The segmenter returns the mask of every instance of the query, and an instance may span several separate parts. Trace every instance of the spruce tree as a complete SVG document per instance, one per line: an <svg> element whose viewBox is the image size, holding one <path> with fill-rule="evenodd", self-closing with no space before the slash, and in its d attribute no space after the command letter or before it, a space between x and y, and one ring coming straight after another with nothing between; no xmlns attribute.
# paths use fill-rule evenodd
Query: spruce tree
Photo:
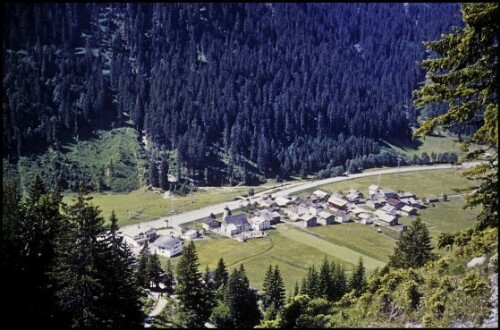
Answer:
<svg viewBox="0 0 500 330"><path fill-rule="evenodd" d="M62 207L70 223L65 230L65 237L59 241L57 248L58 254L56 266L52 273L56 282L56 293L60 308L68 319L71 327L101 327L106 326L107 315L103 309L103 303L105 295L105 288L102 269L98 267L106 260L105 245L102 240L97 239L104 231L104 220L98 208L89 204L90 199L87 195L84 184L81 182L73 205Z"/></svg>
<svg viewBox="0 0 500 330"><path fill-rule="evenodd" d="M223 298L223 287L227 284L229 277L229 275L224 262L223 258L220 258L217 265L216 269L214 270L213 279L213 285L216 292L217 298L222 300Z"/></svg>
<svg viewBox="0 0 500 330"><path fill-rule="evenodd" d="M364 291L366 286L365 269L362 257L360 257L358 264L355 268L352 275L349 285L350 290L353 290L356 296L360 296Z"/></svg>
<svg viewBox="0 0 500 330"><path fill-rule="evenodd" d="M155 253L151 255L150 255L147 262L147 273L149 280L153 284L155 288L158 288L161 280L161 276L163 272L159 258L159 256Z"/></svg>
<svg viewBox="0 0 500 330"><path fill-rule="evenodd" d="M108 232L104 240L107 247L107 256L102 263L105 292L104 308L107 314L107 326L111 328L130 328L140 326L142 319L142 313L139 298L141 293L135 273L133 263L134 259L131 252L127 246L123 241L123 237L117 234L118 228L118 220L113 210L110 217L110 224L108 228Z"/></svg>
<svg viewBox="0 0 500 330"><path fill-rule="evenodd" d="M399 241L398 241L394 250L394 254L390 257L389 266L397 268L417 268L423 266L426 262L431 260L435 257L431 243L431 238L427 227L419 217L409 226L407 231L401 233Z"/></svg>
<svg viewBox="0 0 500 330"><path fill-rule="evenodd" d="M257 298L255 293L249 286L249 282L245 272L243 264L241 264L239 269L234 269L230 276L224 300L224 304L229 307L230 312L229 315L235 328L252 328L260 322L261 315L257 303Z"/></svg>
<svg viewBox="0 0 500 330"><path fill-rule="evenodd" d="M319 286L321 289L321 297L325 298L326 299L331 299L330 296L333 288L332 275L331 271L330 264L327 260L326 255L320 268L319 275Z"/></svg>
<svg viewBox="0 0 500 330"><path fill-rule="evenodd" d="M178 297L180 304L181 319L186 327L202 327L204 323L209 317L205 314L205 300L201 274L198 269L199 265L196 249L194 243L191 241L184 250L176 267L176 275L177 283L175 291Z"/></svg>
<svg viewBox="0 0 500 330"><path fill-rule="evenodd" d="M166 191L169 190L168 172L169 170L168 160L164 158L165 159L162 159L160 167L160 187L164 190Z"/></svg>
<svg viewBox="0 0 500 330"><path fill-rule="evenodd" d="M428 82L418 90L414 91L416 107L423 108L433 105L444 105L447 112L425 119L414 135L427 135L437 128L441 127L457 132L467 155L463 158L468 161L479 160L487 150L491 155L488 160L463 173L467 178L481 181L480 187L474 193L467 196L465 207L482 206L476 227L481 230L490 227L498 227L498 212L499 206L498 185L498 92L500 85L498 58L498 37L500 29L498 3L465 3L460 6L465 26L449 34L443 34L441 40L426 42L425 47L439 54L437 58L422 60L421 67L427 71ZM481 144L481 149L469 150L470 143Z"/></svg>
<svg viewBox="0 0 500 330"><path fill-rule="evenodd" d="M272 265L268 265L270 266L266 272L263 284L262 289L264 293L262 297L262 301L264 309L267 309L270 305L272 301L273 287L272 289L273 279L273 274Z"/></svg>
<svg viewBox="0 0 500 330"><path fill-rule="evenodd" d="M162 282L165 286L165 289L168 294L171 294L173 291L173 286L175 278L174 277L174 269L172 264L171 263L170 259L168 259L165 267L165 271Z"/></svg>

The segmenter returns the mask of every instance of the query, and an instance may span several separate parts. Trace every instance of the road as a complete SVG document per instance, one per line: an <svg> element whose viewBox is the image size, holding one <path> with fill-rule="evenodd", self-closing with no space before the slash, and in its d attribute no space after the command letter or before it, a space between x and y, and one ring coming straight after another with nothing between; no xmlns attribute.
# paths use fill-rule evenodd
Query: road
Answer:
<svg viewBox="0 0 500 330"><path fill-rule="evenodd" d="M273 189L278 191L272 193L273 196L284 196L292 194L319 186L332 183L359 178L373 176L377 176L383 174L393 174L399 172L401 173L408 172L458 168L468 168L477 164L477 162L471 163L463 163L462 165L442 164L418 166L406 166L398 168L392 168L363 173L353 174L345 176L330 178L303 183L288 184L283 187ZM146 224L157 229L164 228L168 225L180 230L180 225L189 222L207 217L210 213L217 214L223 213L225 207L228 206L231 211L245 206L247 202L237 200L217 204L190 211L180 214L171 215L152 220L141 222L141 224ZM269 194L269 190L254 194L256 195L249 201L253 201L266 194ZM126 226L122 227L137 226L138 224Z"/></svg>

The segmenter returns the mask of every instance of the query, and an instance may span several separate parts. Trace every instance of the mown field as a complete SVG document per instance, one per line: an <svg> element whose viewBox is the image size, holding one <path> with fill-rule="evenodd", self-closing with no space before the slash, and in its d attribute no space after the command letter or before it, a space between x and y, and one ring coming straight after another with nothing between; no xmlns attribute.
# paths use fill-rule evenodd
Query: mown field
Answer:
<svg viewBox="0 0 500 330"><path fill-rule="evenodd" d="M460 175L464 171L460 169L442 169L438 170L433 170L417 172L402 172L398 174L389 174L355 179L343 181L317 187L303 192L298 195L302 197L306 196L316 189L324 190L328 192L339 191L346 193L350 189L356 189L367 195L369 185L374 184L379 185L383 188L392 189L396 191L402 190L405 191L410 191L416 194L418 198L424 198L430 196L437 196L443 194L452 195L470 190L472 182L467 180Z"/></svg>

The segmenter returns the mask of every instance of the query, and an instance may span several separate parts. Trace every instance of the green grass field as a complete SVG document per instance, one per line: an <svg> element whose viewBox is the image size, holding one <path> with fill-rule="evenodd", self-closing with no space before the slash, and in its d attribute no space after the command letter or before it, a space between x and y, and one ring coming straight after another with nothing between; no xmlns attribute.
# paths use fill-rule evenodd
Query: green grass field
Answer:
<svg viewBox="0 0 500 330"><path fill-rule="evenodd" d="M469 189L471 182L460 176L462 170L448 169L443 169L439 170L433 170L417 172L401 172L399 175L395 174L380 175L380 187L396 190L410 191L416 194L418 198L444 194L452 195L457 193L457 191L463 191ZM320 189L328 192L339 191L346 192L350 189L357 189L365 194L368 194L368 186L372 184L379 185L379 176L373 176L371 177L361 178L344 181L321 186L300 193L299 196L303 197L309 195L313 190Z"/></svg>

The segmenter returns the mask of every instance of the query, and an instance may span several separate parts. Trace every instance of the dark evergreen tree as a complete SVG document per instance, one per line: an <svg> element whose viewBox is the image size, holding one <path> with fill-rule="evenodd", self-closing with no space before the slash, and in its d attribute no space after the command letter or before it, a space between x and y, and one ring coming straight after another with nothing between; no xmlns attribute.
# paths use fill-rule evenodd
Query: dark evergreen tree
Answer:
<svg viewBox="0 0 500 330"><path fill-rule="evenodd" d="M419 217L410 225L407 231L401 233L399 241L397 243L392 256L390 256L389 266L397 268L417 268L423 266L426 262L431 260L435 257L431 243L431 238L427 227Z"/></svg>
<svg viewBox="0 0 500 330"><path fill-rule="evenodd" d="M199 265L196 249L194 243L191 241L185 248L176 267L176 276L177 284L175 290L177 296L180 303L180 307L181 317L184 324L189 327L202 327L204 323L208 318L206 314L204 293L201 274L198 269Z"/></svg>
<svg viewBox="0 0 500 330"><path fill-rule="evenodd" d="M149 162L149 182L152 186L153 187L159 187L160 185L160 179L158 169L156 165L156 163L154 160Z"/></svg>
<svg viewBox="0 0 500 330"><path fill-rule="evenodd" d="M146 270L147 276L149 280L154 286L156 288L158 288L161 281L161 276L163 272L160 261L159 256L155 253L150 255L147 261Z"/></svg>
<svg viewBox="0 0 500 330"><path fill-rule="evenodd" d="M224 300L224 304L229 307L229 313L230 319L234 328L251 328L259 323L261 316L257 303L257 298L255 292L250 288L248 279L242 264L239 269L234 269L230 276Z"/></svg>
<svg viewBox="0 0 500 330"><path fill-rule="evenodd" d="M164 275L162 279L162 283L164 284L166 292L170 295L173 291L173 288L175 279L174 272L174 268L169 258L166 263Z"/></svg>
<svg viewBox="0 0 500 330"><path fill-rule="evenodd" d="M365 268L363 262L362 257L360 257L358 264L353 271L352 276L350 280L349 285L350 290L353 290L356 296L360 296L364 291L366 286L365 272Z"/></svg>
<svg viewBox="0 0 500 330"><path fill-rule="evenodd" d="M168 172L169 170L168 161L167 159L163 159L161 162L160 175L160 188L161 188L166 191L169 190Z"/></svg>

